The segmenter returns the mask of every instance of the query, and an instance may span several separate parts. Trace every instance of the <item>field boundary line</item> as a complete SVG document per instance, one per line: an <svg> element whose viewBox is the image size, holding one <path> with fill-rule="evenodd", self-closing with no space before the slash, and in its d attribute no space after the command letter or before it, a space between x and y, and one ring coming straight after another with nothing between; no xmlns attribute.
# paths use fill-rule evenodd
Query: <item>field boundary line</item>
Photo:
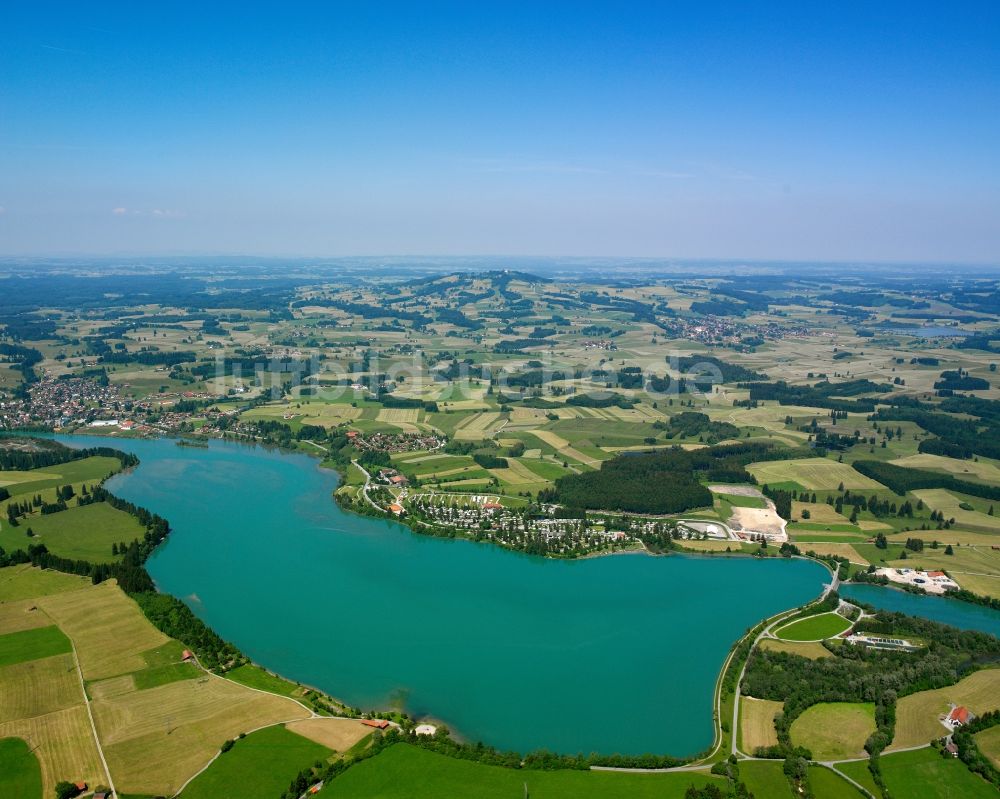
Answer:
<svg viewBox="0 0 1000 799"><path fill-rule="evenodd" d="M70 641L80 687L96 747L104 769L105 775L108 781L108 786L113 796L118 796L96 726L89 697L87 692L75 643L72 638L67 637Z"/></svg>
<svg viewBox="0 0 1000 799"><path fill-rule="evenodd" d="M189 784L209 768L223 753L220 747L206 764L182 784L178 790L171 795L171 799L180 796ZM273 727L286 725L295 722L305 720L297 718L296 719L284 720L266 724L244 732L244 736L248 736L261 730ZM338 718L336 717L330 717L314 716L317 718Z"/></svg>

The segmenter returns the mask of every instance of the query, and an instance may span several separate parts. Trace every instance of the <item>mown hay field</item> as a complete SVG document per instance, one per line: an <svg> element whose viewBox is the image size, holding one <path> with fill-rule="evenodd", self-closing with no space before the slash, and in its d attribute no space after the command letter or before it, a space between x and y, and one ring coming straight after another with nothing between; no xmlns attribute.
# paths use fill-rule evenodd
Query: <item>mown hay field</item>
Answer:
<svg viewBox="0 0 1000 799"><path fill-rule="evenodd" d="M500 414L495 412L485 412L472 414L464 418L455 428L454 437L459 440L481 440L491 436L503 422Z"/></svg>
<svg viewBox="0 0 1000 799"><path fill-rule="evenodd" d="M340 718L315 718L290 723L284 726L289 730L322 745L335 752L344 752L372 733L372 729L357 720Z"/></svg>
<svg viewBox="0 0 1000 799"><path fill-rule="evenodd" d="M836 490L842 482L845 488L869 490L886 490L884 486L854 470L850 465L825 458L808 458L791 460L762 462L748 465L747 469L754 475L760 484L771 484L789 482L794 482L809 490Z"/></svg>
<svg viewBox="0 0 1000 799"><path fill-rule="evenodd" d="M51 625L53 621L43 612L39 612L33 600L29 599L10 601L0 601L0 634L4 634Z"/></svg>
<svg viewBox="0 0 1000 799"><path fill-rule="evenodd" d="M142 614L137 605L122 592L112 580L98 585L41 598L38 604L74 642L85 679L90 681L140 670L147 666L142 653L166 644L170 639L154 628Z"/></svg>
<svg viewBox="0 0 1000 799"><path fill-rule="evenodd" d="M891 750L926 744L947 734L947 730L939 721L940 716L948 712L950 704L967 706L974 714L981 714L987 711L1000 709L1000 669L988 669L972 673L954 685L913 694L901 698L897 701L895 736L889 749Z"/></svg>
<svg viewBox="0 0 1000 799"><path fill-rule="evenodd" d="M1000 767L1000 726L995 726L991 728L978 733L974 736L976 743L982 753L991 760L995 767Z"/></svg>
<svg viewBox="0 0 1000 799"><path fill-rule="evenodd" d="M778 701L765 700L748 697L742 697L740 704L740 737L742 750L751 755L756 748L777 745L778 741L777 735L774 725L774 721L777 714L782 711L783 703Z"/></svg>
<svg viewBox="0 0 1000 799"><path fill-rule="evenodd" d="M8 721L0 723L0 738L14 737L23 739L38 759L42 774L43 796L53 796L55 784L63 780L84 780L93 786L107 781L92 733L88 716L81 695L79 704L39 716Z"/></svg>
<svg viewBox="0 0 1000 799"><path fill-rule="evenodd" d="M789 733L794 745L806 747L811 751L814 759L823 761L865 757L864 743L875 730L874 703L829 702L817 704L810 707L793 722Z"/></svg>
<svg viewBox="0 0 1000 799"><path fill-rule="evenodd" d="M983 481L995 485L1000 483L1000 467L994 462L981 457L976 460L962 460L926 453L920 453L889 461L893 464L906 467L936 470L952 474L961 478Z"/></svg>
<svg viewBox="0 0 1000 799"><path fill-rule="evenodd" d="M558 458L582 463L595 468L600 466L601 460L570 446L568 441L552 431L544 430L531 430L532 434L554 449Z"/></svg>
<svg viewBox="0 0 1000 799"><path fill-rule="evenodd" d="M0 723L41 716L55 711L68 709L83 702L79 681L72 655L66 654L12 665L0 669L0 683L3 687L0 697Z"/></svg>
<svg viewBox="0 0 1000 799"><path fill-rule="evenodd" d="M968 529L990 532L1000 532L1000 517L994 516L975 510L966 510L961 507L962 500L950 491L943 489L920 489L912 492L913 496L920 500L930 509L942 512L946 519L955 519L955 526Z"/></svg>
<svg viewBox="0 0 1000 799"><path fill-rule="evenodd" d="M85 578L53 571L34 568L29 563L0 569L0 602L31 599L83 587L90 584Z"/></svg>
<svg viewBox="0 0 1000 799"><path fill-rule="evenodd" d="M265 725L309 717L309 712L292 700L252 691L236 683L212 676L206 675L145 690L119 693L93 701L95 718L108 762L120 790L128 793L151 794L172 794L214 755L225 740Z"/></svg>
<svg viewBox="0 0 1000 799"><path fill-rule="evenodd" d="M808 536L804 534L801 538L797 536L796 541L800 541L804 539L807 542L799 544L800 549L804 551L813 551L818 555L825 556L830 555L838 557L846 557L850 562L867 566L870 561L859 553L850 543L818 542L808 543Z"/></svg>
<svg viewBox="0 0 1000 799"><path fill-rule="evenodd" d="M762 649L793 654L811 659L831 657L832 653L820 642L804 642L786 641L770 638L766 638L761 640L758 646Z"/></svg>

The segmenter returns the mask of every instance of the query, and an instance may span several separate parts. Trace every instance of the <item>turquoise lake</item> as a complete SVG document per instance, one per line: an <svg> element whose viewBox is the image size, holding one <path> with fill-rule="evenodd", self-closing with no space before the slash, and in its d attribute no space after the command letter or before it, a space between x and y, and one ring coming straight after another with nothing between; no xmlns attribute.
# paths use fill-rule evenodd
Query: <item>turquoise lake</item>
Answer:
<svg viewBox="0 0 1000 799"><path fill-rule="evenodd" d="M878 608L922 617L959 628L984 632L1000 637L1000 611L951 598L915 594L888 587L864 584L841 584L840 593L844 598L866 603Z"/></svg>
<svg viewBox="0 0 1000 799"><path fill-rule="evenodd" d="M562 562L514 553L491 545L418 536L401 525L342 512L331 498L338 477L307 456L214 441L208 449L179 447L171 440L122 440L75 436L58 439L73 446L112 446L133 452L142 460L137 470L111 478L108 489L169 519L174 532L146 565L160 589L182 598L207 623L261 665L363 708L394 706L442 720L462 737L521 752L543 747L558 751L691 754L711 745L713 685L730 646L749 627L765 617L818 596L829 574L821 565L802 560L630 555Z"/></svg>

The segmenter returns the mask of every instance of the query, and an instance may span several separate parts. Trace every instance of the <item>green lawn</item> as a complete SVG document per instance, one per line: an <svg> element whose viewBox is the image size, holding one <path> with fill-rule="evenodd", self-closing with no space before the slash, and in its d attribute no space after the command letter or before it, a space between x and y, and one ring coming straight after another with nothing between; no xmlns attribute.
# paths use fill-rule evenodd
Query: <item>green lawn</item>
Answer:
<svg viewBox="0 0 1000 799"><path fill-rule="evenodd" d="M644 774L564 770L551 772L510 769L446 757L408 744L396 744L375 757L357 764L329 783L319 794L323 797L348 797L352 799L438 799L444 797L475 797L479 799L521 799L527 791L532 799L682 799L689 785L703 786L711 781L724 790L726 785L722 778L690 773Z"/></svg>
<svg viewBox="0 0 1000 799"><path fill-rule="evenodd" d="M743 507L761 509L767 507L767 501L764 497L733 494L729 494L724 492L719 492L714 495L735 507Z"/></svg>
<svg viewBox="0 0 1000 799"><path fill-rule="evenodd" d="M747 761L739 764L739 770L740 778L755 797L764 797L776 799L792 799L794 795L790 785L783 771L783 761Z"/></svg>
<svg viewBox="0 0 1000 799"><path fill-rule="evenodd" d="M144 669L133 674L136 689L143 690L179 681L198 678L202 673L193 663L172 663L174 664L161 665Z"/></svg>
<svg viewBox="0 0 1000 799"><path fill-rule="evenodd" d="M225 676L233 681L252 688L291 697L296 696L300 690L297 685L285 679L272 674L254 664L246 664L226 672Z"/></svg>
<svg viewBox="0 0 1000 799"><path fill-rule="evenodd" d="M564 468L561 465L550 462L537 459L527 458L519 460L523 465L535 474L545 480L553 481L571 472Z"/></svg>
<svg viewBox="0 0 1000 799"><path fill-rule="evenodd" d="M117 561L118 557L112 555L112 544L128 543L137 538L141 539L145 531L143 527L134 517L103 502L82 506L72 504L76 500L71 500L70 507L65 511L45 515L37 514L21 520L18 527L11 527L5 523L0 531L0 546L7 550L26 549L29 544L44 543L48 550L57 555L68 558L100 563ZM26 533L29 527L36 535L29 539Z"/></svg>
<svg viewBox="0 0 1000 799"><path fill-rule="evenodd" d="M0 635L0 667L66 653L72 651L71 642L57 626L48 626Z"/></svg>
<svg viewBox="0 0 1000 799"><path fill-rule="evenodd" d="M775 635L781 639L793 641L811 641L825 639L841 633L850 627L850 622L835 613L824 613L798 620L775 631Z"/></svg>
<svg viewBox="0 0 1000 799"><path fill-rule="evenodd" d="M304 768L312 765L317 761L325 761L333 754L330 749L289 731L281 725L260 730L236 742L231 750L222 754L183 791L181 799L216 799L230 796L245 799L274 799L283 795L293 778Z"/></svg>
<svg viewBox="0 0 1000 799"><path fill-rule="evenodd" d="M881 761L882 774L893 797L919 797L923 799L984 799L997 796L997 790L981 778L969 771L960 760L950 757L942 757L937 751L928 748L882 756Z"/></svg>
<svg viewBox="0 0 1000 799"><path fill-rule="evenodd" d="M816 799L863 799L863 794L833 771L823 766L809 766L808 775L810 786Z"/></svg>
<svg viewBox="0 0 1000 799"><path fill-rule="evenodd" d="M42 791L41 770L37 759L31 752L26 742L19 738L2 738L0 742L0 796L21 799L41 799Z"/></svg>
<svg viewBox="0 0 1000 799"><path fill-rule="evenodd" d="M89 580L78 576L65 574L51 570L44 570L25 564L0 569L0 601L12 601L40 597L80 588L90 584Z"/></svg>
<svg viewBox="0 0 1000 799"><path fill-rule="evenodd" d="M851 761L850 762L840 763L836 767L845 774L869 790L876 797L880 796L880 792L868 767L869 760Z"/></svg>
<svg viewBox="0 0 1000 799"><path fill-rule="evenodd" d="M95 456L33 470L37 474L33 477L31 472L18 472L17 482L6 487L12 496L44 492L58 485L73 484L76 489L84 482L91 484L97 483L112 474L121 470L121 462L115 457ZM0 471L0 481L4 474Z"/></svg>

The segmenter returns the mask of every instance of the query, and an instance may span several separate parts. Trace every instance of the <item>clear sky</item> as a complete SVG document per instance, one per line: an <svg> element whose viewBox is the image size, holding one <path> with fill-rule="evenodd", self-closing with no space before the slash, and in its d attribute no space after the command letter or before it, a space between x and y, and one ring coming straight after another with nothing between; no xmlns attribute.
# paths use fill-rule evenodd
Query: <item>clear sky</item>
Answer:
<svg viewBox="0 0 1000 799"><path fill-rule="evenodd" d="M671 257L957 261L1000 263L1000 2L683 2L373 2L64 2L9 0L0 20L0 254L129 253L645 255Z"/></svg>

